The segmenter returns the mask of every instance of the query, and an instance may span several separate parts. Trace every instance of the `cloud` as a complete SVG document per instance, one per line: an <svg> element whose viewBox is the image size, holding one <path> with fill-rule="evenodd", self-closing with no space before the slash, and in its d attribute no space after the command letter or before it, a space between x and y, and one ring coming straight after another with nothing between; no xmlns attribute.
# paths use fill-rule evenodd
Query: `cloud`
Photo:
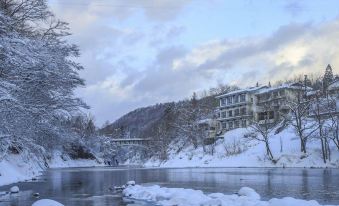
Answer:
<svg viewBox="0 0 339 206"><path fill-rule="evenodd" d="M68 17L73 16L80 16L76 15L80 12L84 15L80 15L86 17L101 17L110 18L114 17L120 20L124 20L130 17L139 13L143 13L149 20L157 22L169 21L176 17L180 12L192 2L192 0L163 0L159 1L141 0L127 0L123 1L119 0L102 1L92 0L84 0L80 1L72 0L50 0L49 2L53 9L61 11Z"/></svg>
<svg viewBox="0 0 339 206"><path fill-rule="evenodd" d="M305 10L305 5L301 2L303 1L297 0L298 1L292 0L288 1L284 6L284 9L293 16L297 16L298 15Z"/></svg>
<svg viewBox="0 0 339 206"><path fill-rule="evenodd" d="M278 30L267 37L232 39L226 39L199 46L183 57L175 60L176 69L181 70L187 70L192 68L196 71L201 70L203 71L210 70L216 73L223 71L229 74L233 72L240 74L248 74L248 70L253 70L260 71L261 75L256 75L258 79L252 79L244 84L243 82L236 82L241 85L252 84L261 79L273 81L291 77L298 74L316 72L322 71L327 64L339 65L339 49L335 46L339 44L339 39L335 37L339 34L339 21L337 18L335 21L319 25L307 23L301 24L292 24L280 27Z"/></svg>
<svg viewBox="0 0 339 206"><path fill-rule="evenodd" d="M322 72L329 62L333 65L335 72L338 72L339 64L339 38L339 21L335 20L321 25L311 24L292 24L281 27L267 37L250 37L235 39L225 39L210 41L188 50L184 45L175 45L164 47L158 50L153 61L149 62L145 69L141 70L130 67L127 60L120 62L122 69L115 73L96 85L86 88L86 99L90 99L90 104L94 106L95 111L103 114L109 105L114 106L114 114L118 115L122 111L127 112L137 106L145 106L151 104L182 99L191 95L193 91L197 91L214 86L219 82L223 82L243 86L251 86L257 82L264 83L287 79L297 75L309 73ZM117 111L116 106L122 107ZM109 115L105 114L105 117L109 119ZM102 101L97 100L104 97ZM98 93L102 97L97 97Z"/></svg>
<svg viewBox="0 0 339 206"><path fill-rule="evenodd" d="M72 42L80 45L82 55L78 61L87 68L80 75L87 80L87 87L79 89L77 93L87 101L100 124L108 119L113 120L135 108L161 102L180 100L189 96L194 92L214 86L220 83L236 84L243 87L254 85L257 81L264 83L287 79L300 74L322 72L329 62L337 73L339 68L339 38L339 19L318 23L290 23L278 27L273 32L254 36L250 34L242 37L222 37L207 39L200 43L180 41L196 37L187 36L187 32L196 35L190 22L175 21L184 11L189 14L189 7L193 5L191 0L175 0L153 1L144 0L108 1L96 1L92 0L76 1L54 0L53 9L65 20L71 22L71 27L74 34L71 38ZM285 9L294 16L303 11L304 5L289 0L285 5Z"/></svg>

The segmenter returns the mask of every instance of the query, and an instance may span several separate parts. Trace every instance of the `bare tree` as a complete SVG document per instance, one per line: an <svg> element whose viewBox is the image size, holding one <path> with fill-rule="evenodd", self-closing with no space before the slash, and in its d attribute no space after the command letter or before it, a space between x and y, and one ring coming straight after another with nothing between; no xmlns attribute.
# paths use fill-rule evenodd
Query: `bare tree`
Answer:
<svg viewBox="0 0 339 206"><path fill-rule="evenodd" d="M264 104L261 111L263 114L263 118L261 119L257 118L253 120L251 126L250 124L250 128L258 135L249 135L248 137L264 143L265 144L266 154L269 159L274 163L276 163L276 161L273 155L272 151L270 147L270 139L271 135L275 128L278 123L274 121L272 117L273 113L272 107L268 104Z"/></svg>
<svg viewBox="0 0 339 206"><path fill-rule="evenodd" d="M338 151L339 149L339 112L337 106L337 101L336 97L331 96L327 95L327 107L329 118L329 124L326 125L327 128L328 126L329 133L328 131L329 135L328 136L336 146Z"/></svg>
<svg viewBox="0 0 339 206"><path fill-rule="evenodd" d="M328 159L329 161L330 159L330 150L328 138L327 134L328 130L326 130L325 125L324 127L326 120L326 116L328 115L326 106L327 106L326 100L319 95L317 95L313 104L312 107L311 113L314 119L317 123L318 129L317 128L318 134L315 136L320 139L322 152L322 155L324 163L326 163Z"/></svg>
<svg viewBox="0 0 339 206"><path fill-rule="evenodd" d="M301 152L306 153L307 151L307 141L310 136L317 130L316 123L309 118L309 112L311 105L311 101L304 98L304 91L303 93L300 89L297 93L296 98L287 102L288 104L289 109L290 113L281 115L284 117L285 121L289 123L294 129L300 141L300 148Z"/></svg>

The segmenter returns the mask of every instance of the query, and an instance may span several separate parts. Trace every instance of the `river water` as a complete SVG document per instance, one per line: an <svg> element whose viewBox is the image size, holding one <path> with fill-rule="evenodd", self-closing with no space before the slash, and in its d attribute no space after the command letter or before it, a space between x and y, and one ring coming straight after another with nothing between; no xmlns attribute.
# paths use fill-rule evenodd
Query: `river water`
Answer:
<svg viewBox="0 0 339 206"><path fill-rule="evenodd" d="M25 182L14 184L20 186L20 193L17 195L9 195L5 198L1 198L0 206L6 205L15 206L30 206L33 202L37 200L32 194L39 193L41 198L46 198L53 199L62 203L67 206L121 206L126 205L119 194L117 194L110 190L113 186L119 186L125 183L129 180L134 180L139 184L157 184L166 187L174 187L198 189L207 193L220 192L227 194L231 194L237 192L241 187L246 186L253 188L266 200L275 197L279 198L289 196L301 199L314 199L323 204L335 204L339 205L339 169L314 169L292 168L287 169L277 168L199 168L165 169L125 168L118 168L105 167L101 168L83 168L61 169L51 169L47 171L35 181ZM0 191L8 191L12 185L0 187Z"/></svg>

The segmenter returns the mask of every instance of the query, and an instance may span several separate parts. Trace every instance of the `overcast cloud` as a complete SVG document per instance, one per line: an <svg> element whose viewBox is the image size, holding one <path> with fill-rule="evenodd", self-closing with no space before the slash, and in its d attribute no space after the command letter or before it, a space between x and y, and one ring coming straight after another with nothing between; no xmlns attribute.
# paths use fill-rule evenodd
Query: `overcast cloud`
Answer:
<svg viewBox="0 0 339 206"><path fill-rule="evenodd" d="M195 91L207 89L220 83L237 84L244 87L253 85L257 82L264 84L306 73L321 73L329 62L336 72L339 73L339 23L337 1L262 1L258 2L245 0L233 2L218 0L164 0L160 1L146 0L128 0L124 1L84 0L50 0L50 6L59 18L69 22L73 34L70 41L79 45L82 55L78 60L86 68L80 75L86 80L87 86L76 91L91 107L91 112L100 126L105 120L113 121L122 115L136 108L160 102L174 101L189 97Z"/></svg>

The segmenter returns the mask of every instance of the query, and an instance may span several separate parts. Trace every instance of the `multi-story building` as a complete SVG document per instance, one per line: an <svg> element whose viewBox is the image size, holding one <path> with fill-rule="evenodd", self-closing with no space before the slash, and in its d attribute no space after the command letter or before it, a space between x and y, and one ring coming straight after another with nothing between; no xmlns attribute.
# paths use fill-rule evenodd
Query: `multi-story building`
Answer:
<svg viewBox="0 0 339 206"><path fill-rule="evenodd" d="M309 87L305 87L302 83L292 83L290 84L284 84L280 86L274 87L270 87L266 89L260 91L255 94L256 98L256 112L255 116L256 120L260 123L268 122L269 123L273 123L279 121L283 115L290 113L289 103L297 101L298 96L302 102L307 92L313 89Z"/></svg>
<svg viewBox="0 0 339 206"><path fill-rule="evenodd" d="M255 109L255 95L258 91L269 88L266 86L259 86L246 89L238 90L221 95L215 97L219 100L218 113L219 129L224 132L225 131L230 130L235 128L244 127L248 126L254 117Z"/></svg>
<svg viewBox="0 0 339 206"><path fill-rule="evenodd" d="M261 123L269 123L273 123L281 119L281 115L289 113L289 108L288 103L295 100L299 95L304 95L307 90L308 92L311 88L303 86L301 83L293 83L291 84L284 84L280 86L274 87L263 86L234 91L215 97L219 100L218 113L219 129L223 132L236 128L242 127L246 127L254 121Z"/></svg>
<svg viewBox="0 0 339 206"><path fill-rule="evenodd" d="M327 89L330 96L339 98L339 78L335 78L333 82L329 85Z"/></svg>

